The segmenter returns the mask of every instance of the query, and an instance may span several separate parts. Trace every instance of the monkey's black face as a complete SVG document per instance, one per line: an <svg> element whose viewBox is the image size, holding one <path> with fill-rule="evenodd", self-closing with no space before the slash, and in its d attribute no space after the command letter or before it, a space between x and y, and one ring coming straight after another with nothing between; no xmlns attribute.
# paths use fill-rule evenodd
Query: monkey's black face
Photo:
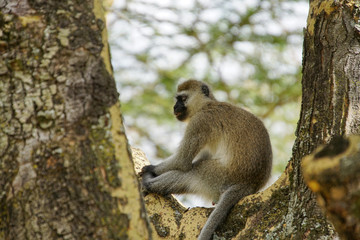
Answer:
<svg viewBox="0 0 360 240"><path fill-rule="evenodd" d="M183 121L186 120L187 116L187 107L185 105L186 99L187 101L187 96L185 95L180 95L176 97L177 100L174 106L174 114L179 121Z"/></svg>

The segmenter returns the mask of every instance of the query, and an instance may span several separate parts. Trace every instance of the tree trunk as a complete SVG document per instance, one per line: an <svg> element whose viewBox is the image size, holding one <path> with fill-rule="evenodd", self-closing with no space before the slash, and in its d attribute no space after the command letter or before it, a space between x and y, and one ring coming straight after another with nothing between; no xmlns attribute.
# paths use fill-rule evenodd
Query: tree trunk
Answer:
<svg viewBox="0 0 360 240"><path fill-rule="evenodd" d="M122 124L118 101L118 95L112 75L102 6L99 0L78 1L32 0L7 0L0 3L0 140L0 239L149 239L149 233L141 196L130 158L130 153Z"/></svg>
<svg viewBox="0 0 360 240"><path fill-rule="evenodd" d="M225 223L218 228L216 235L220 237L242 239L332 239L337 235L333 227L326 219L323 213L317 205L315 196L306 185L303 179L301 164L302 159L311 153L320 145L327 143L337 135L360 134L360 39L359 10L360 5L358 1L310 1L310 7L308 20L304 38L303 75L302 83L303 91L301 115L296 132L297 137L293 149L293 155L284 173L275 184L263 192L246 197L235 206ZM154 239L161 237L186 239L192 239L199 234L201 228L205 222L209 211L204 209L196 208L189 210L182 208L170 199L161 199L156 195L147 195L145 199L153 230L156 234ZM358 209L351 218L354 221L348 231L354 231L353 234L339 234L343 237L357 237L360 216ZM354 177L348 184L356 184L358 180ZM191 221L192 227L187 226Z"/></svg>
<svg viewBox="0 0 360 240"><path fill-rule="evenodd" d="M303 157L311 153L319 145L327 143L336 136L343 135L360 134L360 128L360 54L359 30L356 26L359 16L359 3L344 1L310 1L310 9L307 29L304 37L302 95L302 110L296 133L297 137L293 150L293 172L292 177L290 205L297 209L295 217L302 220L296 224L297 229L302 229L300 237L308 234L317 234L318 229L312 227L321 224L323 234L331 235L331 228L324 228L325 224L321 219L314 200L314 195L308 190L303 181L300 163Z"/></svg>

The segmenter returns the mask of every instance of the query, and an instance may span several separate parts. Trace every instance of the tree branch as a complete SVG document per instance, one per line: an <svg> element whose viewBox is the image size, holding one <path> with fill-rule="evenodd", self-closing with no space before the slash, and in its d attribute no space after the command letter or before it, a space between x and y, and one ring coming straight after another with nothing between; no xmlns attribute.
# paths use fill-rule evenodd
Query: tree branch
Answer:
<svg viewBox="0 0 360 240"><path fill-rule="evenodd" d="M234 207L224 223L221 224L215 233L219 237L226 239L264 239L269 232L277 231L281 231L283 224L278 223L275 219L280 219L288 202L280 199L287 194L289 188L288 173L292 169L290 165L283 174L272 186L261 192L245 197ZM152 239L196 239L205 223L212 210L211 208L196 207L188 209L181 205L176 199L171 196L164 197L156 194L149 194L144 197L147 211L151 225L153 235ZM132 152L136 173L139 178L139 173L144 165L150 164L143 152L133 148Z"/></svg>
<svg viewBox="0 0 360 240"><path fill-rule="evenodd" d="M307 184L312 191L316 193L318 203L327 214L342 239L359 239L360 233L360 174L360 136L352 136L347 139L340 137L334 137L328 145L319 148L312 154L304 158L302 164L304 177Z"/></svg>

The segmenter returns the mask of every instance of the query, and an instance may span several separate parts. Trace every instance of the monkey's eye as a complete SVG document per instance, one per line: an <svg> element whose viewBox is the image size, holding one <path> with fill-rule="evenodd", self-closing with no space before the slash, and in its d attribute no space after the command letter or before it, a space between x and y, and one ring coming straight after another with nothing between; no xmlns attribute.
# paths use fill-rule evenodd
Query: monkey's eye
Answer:
<svg viewBox="0 0 360 240"><path fill-rule="evenodd" d="M180 95L176 97L177 102L178 101L185 102L186 101L188 97L185 95Z"/></svg>

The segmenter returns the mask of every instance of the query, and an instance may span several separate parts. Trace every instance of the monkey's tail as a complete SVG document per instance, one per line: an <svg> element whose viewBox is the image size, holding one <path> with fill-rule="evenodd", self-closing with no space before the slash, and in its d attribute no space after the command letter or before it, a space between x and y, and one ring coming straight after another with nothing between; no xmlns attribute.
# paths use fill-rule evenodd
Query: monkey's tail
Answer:
<svg viewBox="0 0 360 240"><path fill-rule="evenodd" d="M215 208L210 215L206 223L201 231L199 237L198 235L198 240L209 240L212 236L216 229L226 218L232 207L237 204L239 200L246 196L251 194L253 191L249 186L239 185L233 185L226 190L220 197L219 201Z"/></svg>

